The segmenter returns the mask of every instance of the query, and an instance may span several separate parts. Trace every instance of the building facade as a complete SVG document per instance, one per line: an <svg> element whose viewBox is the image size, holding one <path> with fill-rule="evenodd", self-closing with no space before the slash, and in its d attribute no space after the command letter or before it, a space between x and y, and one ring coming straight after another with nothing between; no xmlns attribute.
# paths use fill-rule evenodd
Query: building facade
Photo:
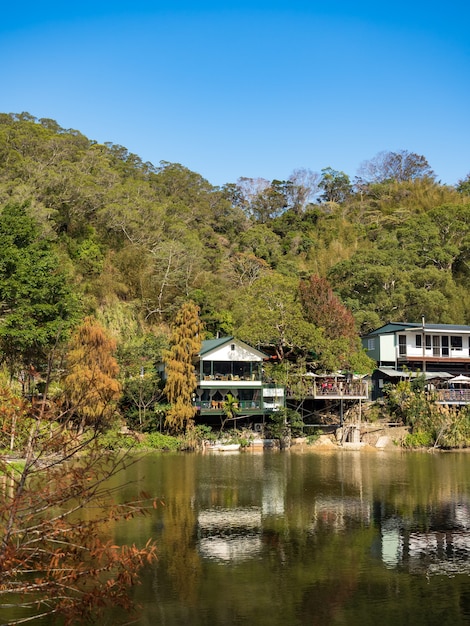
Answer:
<svg viewBox="0 0 470 626"><path fill-rule="evenodd" d="M193 399L199 415L204 417L219 416L225 413L226 402L229 397L233 398L236 411L235 420L240 420L248 418L255 422L262 422L266 415L285 407L285 389L265 382L263 364L269 358L266 354L233 337L229 336L210 340L203 341L200 353L195 364L198 383Z"/></svg>
<svg viewBox="0 0 470 626"><path fill-rule="evenodd" d="M369 333L362 338L363 346L370 357L376 361L377 368L372 377L372 399L380 398L384 384L397 381L418 372L431 381L446 381L460 375L466 376L470 375L470 326L441 324L428 324L424 322L420 323L407 323L391 322Z"/></svg>

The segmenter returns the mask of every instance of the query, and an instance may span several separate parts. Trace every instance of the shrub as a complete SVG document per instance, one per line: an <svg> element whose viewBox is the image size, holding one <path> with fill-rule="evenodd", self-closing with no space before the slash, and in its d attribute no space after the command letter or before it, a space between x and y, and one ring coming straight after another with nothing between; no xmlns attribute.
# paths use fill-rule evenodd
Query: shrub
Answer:
<svg viewBox="0 0 470 626"><path fill-rule="evenodd" d="M405 436L402 443L403 447L410 448L416 448L429 447L434 444L434 438L430 432L420 431L416 431Z"/></svg>

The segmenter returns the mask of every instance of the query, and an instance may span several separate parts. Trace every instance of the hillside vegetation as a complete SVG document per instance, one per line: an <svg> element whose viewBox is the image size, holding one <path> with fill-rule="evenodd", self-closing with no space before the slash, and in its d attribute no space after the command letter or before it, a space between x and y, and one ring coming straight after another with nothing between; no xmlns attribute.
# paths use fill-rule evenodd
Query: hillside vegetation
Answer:
<svg viewBox="0 0 470 626"><path fill-rule="evenodd" d="M12 367L19 362L42 366L33 360L58 332L64 332L92 314L110 331L117 342L120 367L146 366L167 342L168 325L181 305L190 299L198 305L207 337L232 334L271 351L281 359L294 355L312 360L318 368L345 367L360 369L364 362L358 347L358 335L391 320L420 321L423 314L429 323L470 323L470 183L468 177L455 188L439 184L425 158L409 152L382 153L363 165L360 177L352 184L348 175L327 167L320 173L297 169L286 181L241 178L218 188L178 163L146 163L120 145L95 143L76 130L61 128L55 121L22 114L0 114L0 200L3 251L0 255L0 347L4 361ZM35 316L37 338L32 341L20 319ZM48 281L46 299L39 294L39 268Z"/></svg>

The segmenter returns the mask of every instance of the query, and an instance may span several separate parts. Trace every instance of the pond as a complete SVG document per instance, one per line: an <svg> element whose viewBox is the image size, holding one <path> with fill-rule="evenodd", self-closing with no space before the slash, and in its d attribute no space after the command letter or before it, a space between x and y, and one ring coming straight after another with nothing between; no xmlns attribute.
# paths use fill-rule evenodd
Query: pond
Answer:
<svg viewBox="0 0 470 626"><path fill-rule="evenodd" d="M144 544L150 536L158 542L159 562L143 571L142 584L133 590L135 600L140 604L137 624L174 626L233 625L265 626L330 625L464 624L470 621L470 455L463 453L432 453L344 451L291 452L224 452L205 454L151 454L140 460L119 479L136 484L125 487L128 496L142 488L163 501L150 517L136 519L114 527L115 541ZM111 624L116 616L109 614L105 622Z"/></svg>

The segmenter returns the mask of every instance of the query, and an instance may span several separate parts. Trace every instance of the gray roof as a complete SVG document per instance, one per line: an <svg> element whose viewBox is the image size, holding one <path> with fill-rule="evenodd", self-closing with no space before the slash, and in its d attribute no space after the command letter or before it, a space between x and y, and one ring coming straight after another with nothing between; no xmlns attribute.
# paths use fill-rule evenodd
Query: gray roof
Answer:
<svg viewBox="0 0 470 626"><path fill-rule="evenodd" d="M366 334L365 337L384 334L416 329L422 330L423 326L422 323L394 322L389 322L383 326ZM425 323L425 330L430 331L438 331L442 332L446 331L451 332L465 332L470 333L470 325L439 324Z"/></svg>
<svg viewBox="0 0 470 626"><path fill-rule="evenodd" d="M393 368L381 367L376 370L390 377L395 378L407 378L421 376L424 374L426 380L429 380L437 378L440 379L447 379L452 378L452 374L443 371L431 372L425 372L427 373L420 372L397 370Z"/></svg>

